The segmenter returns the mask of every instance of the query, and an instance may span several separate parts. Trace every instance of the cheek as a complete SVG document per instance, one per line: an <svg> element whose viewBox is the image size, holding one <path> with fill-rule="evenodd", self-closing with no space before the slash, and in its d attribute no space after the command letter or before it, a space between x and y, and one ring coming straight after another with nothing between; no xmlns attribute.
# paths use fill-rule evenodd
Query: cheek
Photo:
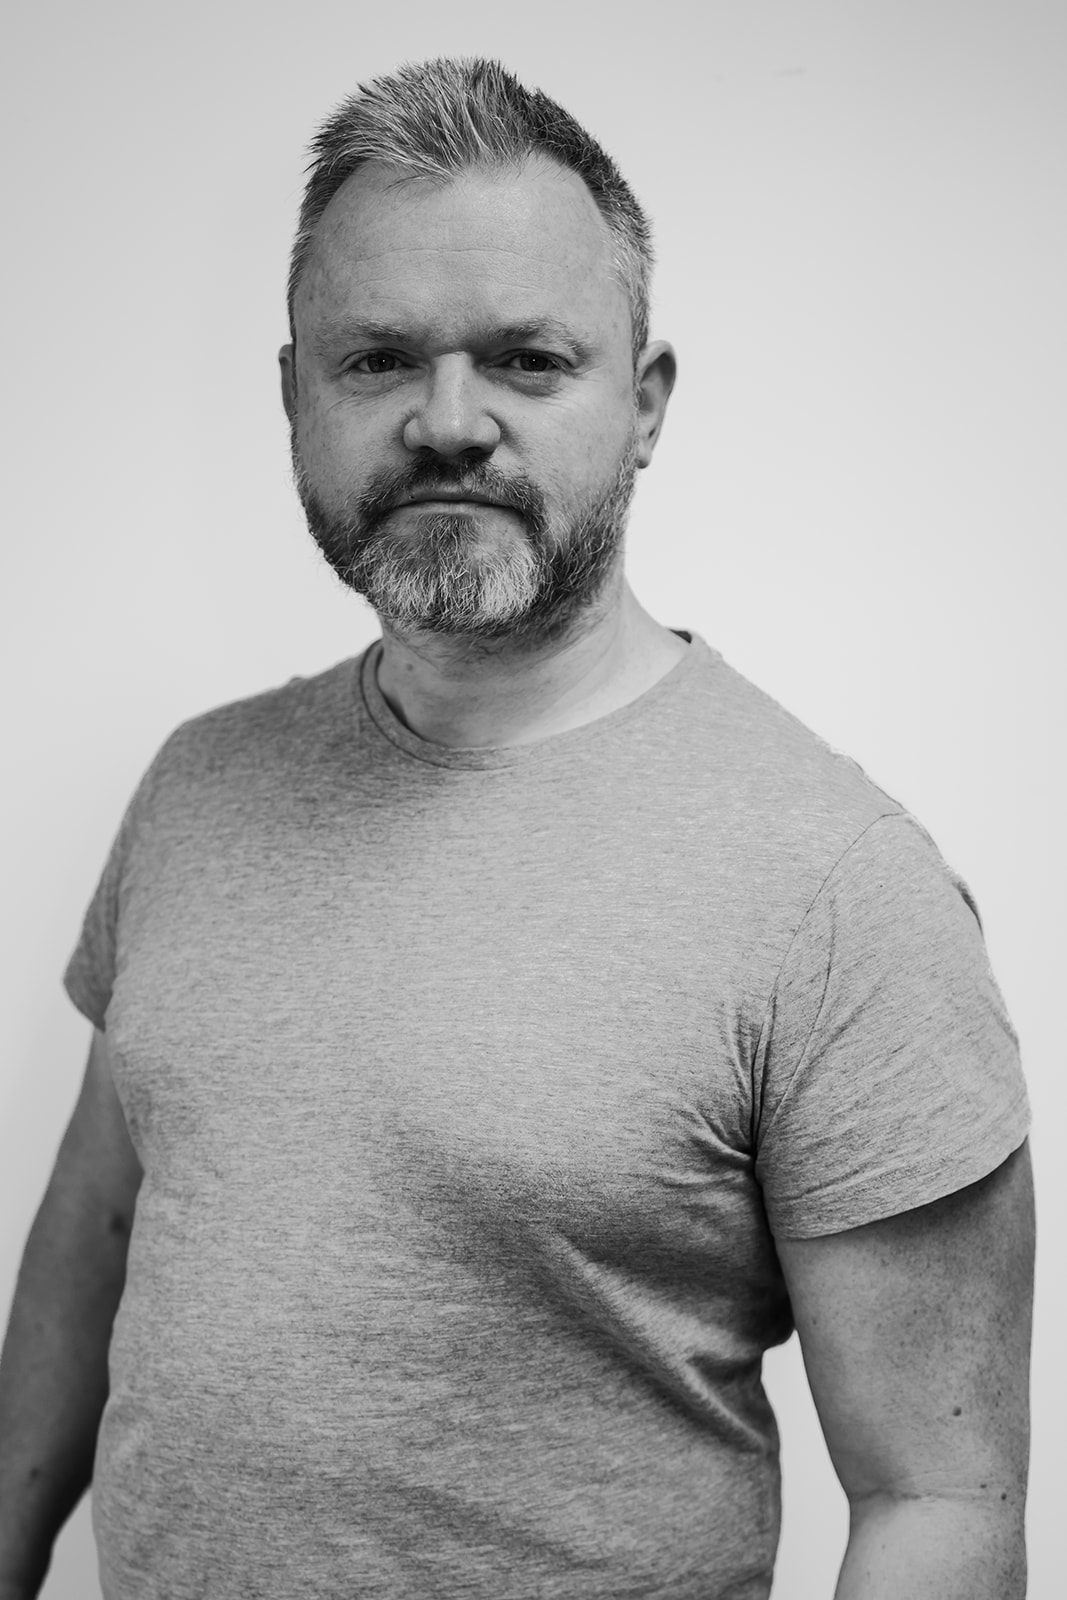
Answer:
<svg viewBox="0 0 1067 1600"><path fill-rule="evenodd" d="M335 408L328 408L323 405L320 396L303 391L297 409L297 436L302 456L307 464L324 462L336 455L342 444L345 430L339 423Z"/></svg>
<svg viewBox="0 0 1067 1600"><path fill-rule="evenodd" d="M595 424L570 428L561 439L559 454L554 465L554 475L569 494L595 491L613 478L633 434L634 422L631 418L619 416Z"/></svg>
<svg viewBox="0 0 1067 1600"><path fill-rule="evenodd" d="M357 415L352 407L343 402L327 401L313 392L302 395L297 407L296 438L300 458L306 470L317 482L341 487L358 482L380 461L383 447L382 430L368 425L368 419Z"/></svg>

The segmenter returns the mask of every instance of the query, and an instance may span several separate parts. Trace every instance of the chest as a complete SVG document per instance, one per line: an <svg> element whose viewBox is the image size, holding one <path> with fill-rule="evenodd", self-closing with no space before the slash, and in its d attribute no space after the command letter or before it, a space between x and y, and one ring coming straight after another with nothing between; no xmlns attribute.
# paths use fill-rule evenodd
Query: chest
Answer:
<svg viewBox="0 0 1067 1600"><path fill-rule="evenodd" d="M330 1215L369 1218L400 1205L460 1232L500 1226L559 1233L606 1254L706 1247L722 1210L741 1200L755 1227L760 1207L752 1178L750 1065L765 974L757 935L746 928L735 888L680 836L645 829L640 852L620 850L618 832L593 815L491 833L461 813L406 818L249 815L199 832L186 819L155 845L151 865L131 874L121 920L116 983L108 1024L116 1049L116 1082L145 1171L160 1186L186 1196L215 1189L257 1195L278 1214L321 1201Z"/></svg>

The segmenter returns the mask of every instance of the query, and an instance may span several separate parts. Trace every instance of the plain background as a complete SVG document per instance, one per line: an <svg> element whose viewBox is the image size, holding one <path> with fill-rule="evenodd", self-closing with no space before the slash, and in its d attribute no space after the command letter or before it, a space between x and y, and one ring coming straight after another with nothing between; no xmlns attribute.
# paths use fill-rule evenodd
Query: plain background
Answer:
<svg viewBox="0 0 1067 1600"><path fill-rule="evenodd" d="M357 653L381 631L365 603L343 591L313 548L291 487L274 355L286 336L283 290L307 144L316 123L361 81L432 54L491 54L569 107L612 153L653 217L659 258L652 333L676 343L681 373L656 461L640 481L629 541L628 573L641 600L667 626L691 627L919 816L978 897L994 968L1021 1038L1033 1109L1039 1236L1030 1522L1031 1596L1061 1593L1065 1174L1057 1143L1067 1105L1062 1084L1064 552L1067 14L1060 0L884 0L582 5L275 3L25 0L8 10L5 111L3 614L3 1055L0 1073L0 1294L8 1304L20 1253L80 1081L90 1029L61 993L60 976L122 810L148 759L180 719ZM846 1503L827 1460L795 1339L765 1363L783 1435L784 1523L774 1600L830 1597L847 1535ZM94 1600L95 1562L85 1501L58 1546L46 1600Z"/></svg>

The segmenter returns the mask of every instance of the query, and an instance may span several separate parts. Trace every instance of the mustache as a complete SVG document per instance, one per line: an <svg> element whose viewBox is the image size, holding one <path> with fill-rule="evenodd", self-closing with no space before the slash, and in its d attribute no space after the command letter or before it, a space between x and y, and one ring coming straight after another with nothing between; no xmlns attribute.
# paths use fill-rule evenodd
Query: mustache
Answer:
<svg viewBox="0 0 1067 1600"><path fill-rule="evenodd" d="M535 522L543 521L545 510L545 496L531 480L521 475L509 476L485 461L465 461L460 457L453 459L440 458L414 462L405 468L379 475L358 500L358 516L367 527L373 526L398 505L415 493L429 494L438 489L485 498L515 510L522 516Z"/></svg>

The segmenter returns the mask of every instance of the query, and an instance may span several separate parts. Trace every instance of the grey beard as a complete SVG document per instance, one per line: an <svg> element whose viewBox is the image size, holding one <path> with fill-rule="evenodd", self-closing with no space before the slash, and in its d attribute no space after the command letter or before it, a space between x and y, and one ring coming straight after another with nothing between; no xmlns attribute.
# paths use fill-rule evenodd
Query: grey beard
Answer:
<svg viewBox="0 0 1067 1600"><path fill-rule="evenodd" d="M620 561L636 476L637 439L634 431L607 487L555 527L547 517L543 495L529 479L507 477L483 460L432 458L413 463L407 471L378 479L346 512L331 511L315 491L298 455L294 428L292 439L294 479L311 534L341 583L365 598L390 632L447 635L468 644L532 649L568 636L604 592ZM469 513L426 512L420 517L417 532L397 533L384 525L398 498L425 487L461 486L511 505L522 520L522 535L487 542Z"/></svg>

